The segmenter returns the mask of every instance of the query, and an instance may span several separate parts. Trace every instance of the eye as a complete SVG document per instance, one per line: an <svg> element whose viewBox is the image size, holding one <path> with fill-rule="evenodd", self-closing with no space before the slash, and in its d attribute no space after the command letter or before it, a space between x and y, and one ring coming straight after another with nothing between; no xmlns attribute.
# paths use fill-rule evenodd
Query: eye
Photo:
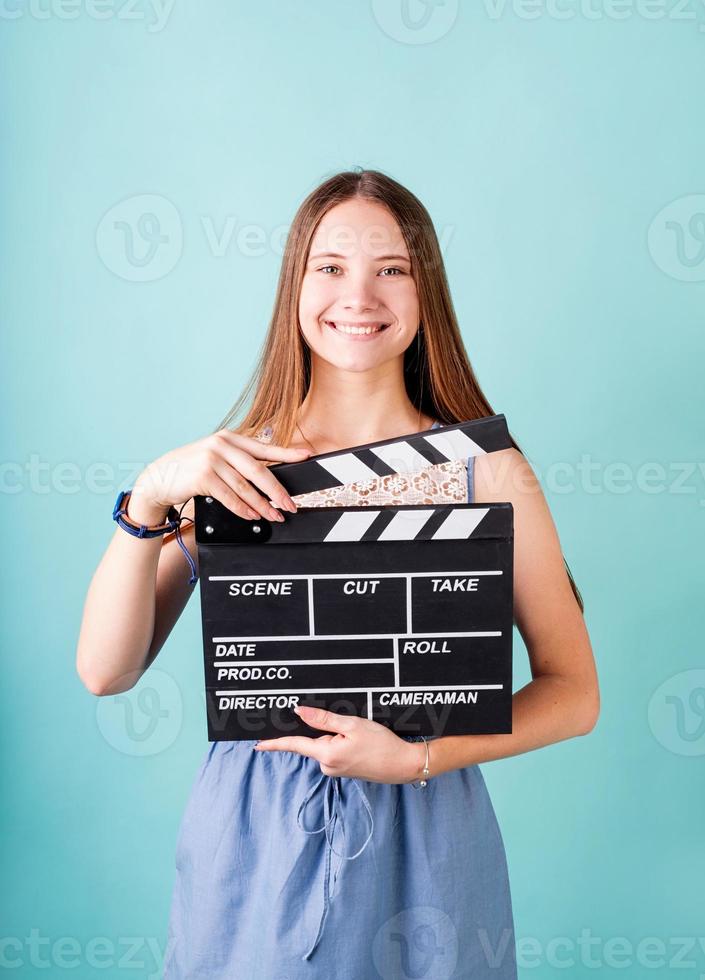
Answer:
<svg viewBox="0 0 705 980"><path fill-rule="evenodd" d="M385 272L394 272L400 275L404 275L405 274L404 270L398 267L384 267L386 268L380 271ZM327 265L321 268L317 271L324 272L329 269L339 269L339 267L335 265ZM382 276L385 278L395 277L397 276Z"/></svg>

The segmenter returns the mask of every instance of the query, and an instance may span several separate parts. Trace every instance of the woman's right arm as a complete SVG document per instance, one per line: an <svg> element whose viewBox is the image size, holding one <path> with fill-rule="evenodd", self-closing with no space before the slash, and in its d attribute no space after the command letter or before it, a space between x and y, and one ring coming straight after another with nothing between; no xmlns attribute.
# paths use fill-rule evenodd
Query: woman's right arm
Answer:
<svg viewBox="0 0 705 980"><path fill-rule="evenodd" d="M132 688L154 660L184 608L195 586L188 585L191 570L173 532L169 536L139 539L118 526L94 574L87 593L77 647L76 670L86 689L97 695L115 694ZM284 520L282 516L268 501L291 511L297 510L286 491L262 461L297 462L311 454L305 450L287 449L224 430L163 456L141 473L128 500L128 515L133 522L150 525L163 523L170 505L186 500L181 517L193 517L193 495L211 495L241 517L252 519ZM193 525L182 525L182 539L197 564Z"/></svg>

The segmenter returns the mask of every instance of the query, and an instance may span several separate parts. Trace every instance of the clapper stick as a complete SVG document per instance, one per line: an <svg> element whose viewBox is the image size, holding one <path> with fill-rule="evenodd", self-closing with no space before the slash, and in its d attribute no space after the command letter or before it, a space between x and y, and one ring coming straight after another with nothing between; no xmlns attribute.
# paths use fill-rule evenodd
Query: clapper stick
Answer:
<svg viewBox="0 0 705 980"><path fill-rule="evenodd" d="M292 711L299 704L310 704L377 720L402 736L511 732L512 644L513 509L511 503L410 505L301 508L282 523L240 518L213 498L195 497L196 535L199 557L208 735L209 741L269 738L287 734L319 735ZM272 468L290 494L349 483L366 476L417 471L424 466L510 447L505 417L500 415L435 429Z"/></svg>
<svg viewBox="0 0 705 980"><path fill-rule="evenodd" d="M275 464L269 468L290 495L337 487L344 484L396 474L415 472L427 466L467 458L510 447L511 443L504 414L430 429L400 438L391 439L352 448L344 451L321 454L300 462Z"/></svg>

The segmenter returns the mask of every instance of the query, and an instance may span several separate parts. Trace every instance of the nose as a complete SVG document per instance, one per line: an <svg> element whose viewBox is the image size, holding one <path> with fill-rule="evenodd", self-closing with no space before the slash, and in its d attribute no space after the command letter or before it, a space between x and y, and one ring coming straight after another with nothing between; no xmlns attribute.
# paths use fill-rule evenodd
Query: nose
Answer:
<svg viewBox="0 0 705 980"><path fill-rule="evenodd" d="M354 313L361 313L377 309L379 305L376 293L377 281L367 273L361 272L350 272L345 285L345 289L341 304L344 309Z"/></svg>

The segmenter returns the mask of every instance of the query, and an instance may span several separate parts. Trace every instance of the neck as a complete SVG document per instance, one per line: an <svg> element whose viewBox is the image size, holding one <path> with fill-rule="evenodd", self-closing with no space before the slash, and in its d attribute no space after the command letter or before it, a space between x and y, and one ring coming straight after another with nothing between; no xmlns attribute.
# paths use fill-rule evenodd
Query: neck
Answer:
<svg viewBox="0 0 705 980"><path fill-rule="evenodd" d="M415 407L406 393L403 377L398 371L380 370L362 372L342 371L327 364L317 365L314 361L310 387L299 411L298 422L304 438L311 442L318 454L352 446L375 442L430 428L435 420Z"/></svg>

